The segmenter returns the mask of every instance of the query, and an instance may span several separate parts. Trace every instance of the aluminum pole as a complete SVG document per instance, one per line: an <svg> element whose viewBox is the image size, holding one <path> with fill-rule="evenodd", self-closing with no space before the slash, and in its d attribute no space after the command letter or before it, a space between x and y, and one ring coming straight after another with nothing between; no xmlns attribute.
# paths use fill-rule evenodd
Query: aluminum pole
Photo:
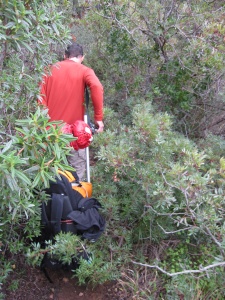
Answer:
<svg viewBox="0 0 225 300"><path fill-rule="evenodd" d="M89 151L89 147L87 147L85 148L86 154L86 166L87 178L87 182L91 182L90 179L90 164ZM86 113L84 116L84 122L88 124L88 119Z"/></svg>

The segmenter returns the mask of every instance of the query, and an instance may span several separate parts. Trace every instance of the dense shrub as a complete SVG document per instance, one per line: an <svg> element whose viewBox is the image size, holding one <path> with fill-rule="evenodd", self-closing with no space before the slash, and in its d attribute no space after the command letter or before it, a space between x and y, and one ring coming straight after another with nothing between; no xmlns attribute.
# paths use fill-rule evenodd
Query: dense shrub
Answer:
<svg viewBox="0 0 225 300"><path fill-rule="evenodd" d="M97 147L98 164L93 170L93 180L95 191L97 191L104 204L108 217L108 227L107 231L108 245L114 245L113 257L116 261L118 255L126 260L128 255L135 264L143 265L152 269L157 268L162 272L160 276L164 273L173 278L171 282L167 282L166 295L188 295L189 284L195 284L191 281L192 273L199 277L199 286L194 286L194 294L198 289L207 296L211 288L206 288L207 276L212 279L211 283L215 288L221 285L221 274L224 264L224 182L223 178L224 160L221 156L223 152L223 142L217 139L217 144L222 146L219 151L218 146L206 148L204 151L193 142L172 130L172 119L169 115L155 112L155 108L149 103L144 103L135 106L133 110L133 126L127 126L121 125L115 128L112 119L109 125L111 129L96 138L93 146ZM146 256L144 249L150 249L167 242L168 246L162 251L156 251L155 255ZM176 291L170 289L176 279ZM178 276L179 272L189 275ZM219 294L222 298L223 293L220 289ZM220 278L219 282L216 278Z"/></svg>

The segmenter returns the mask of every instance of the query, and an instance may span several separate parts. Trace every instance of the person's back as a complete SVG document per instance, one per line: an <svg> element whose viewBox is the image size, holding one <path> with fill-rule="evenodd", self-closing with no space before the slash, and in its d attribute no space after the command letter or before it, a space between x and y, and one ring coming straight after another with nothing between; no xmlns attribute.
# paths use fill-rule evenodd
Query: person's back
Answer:
<svg viewBox="0 0 225 300"><path fill-rule="evenodd" d="M50 75L44 78L41 89L42 103L48 107L51 120L62 120L70 125L77 120L83 120L85 107L84 106L84 94L85 86L89 87L91 91L91 96L93 103L95 115L94 116L95 121L101 121L103 117L102 109L103 101L103 87L92 69L70 59L65 60L57 63L51 67Z"/></svg>
<svg viewBox="0 0 225 300"><path fill-rule="evenodd" d="M82 64L84 58L83 53L83 49L78 43L73 43L67 46L65 53L65 60L57 63L53 65L43 78L40 91L39 103L47 107L49 116L51 121L55 120L60 121L61 119L64 123L71 124L78 120L84 120L85 105L84 104L84 92L86 86L90 88L91 95L94 111L94 120L98 128L96 132L102 132L104 127L103 121L103 87L93 70ZM77 151L71 150L71 156L67 158L69 162L76 170L80 179L82 178L85 170L85 153L81 149Z"/></svg>

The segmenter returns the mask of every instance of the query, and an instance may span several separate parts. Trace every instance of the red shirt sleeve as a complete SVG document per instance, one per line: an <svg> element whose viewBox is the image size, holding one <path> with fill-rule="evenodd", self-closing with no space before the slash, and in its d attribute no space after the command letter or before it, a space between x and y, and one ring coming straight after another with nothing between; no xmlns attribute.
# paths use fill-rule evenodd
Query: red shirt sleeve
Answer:
<svg viewBox="0 0 225 300"><path fill-rule="evenodd" d="M103 87L101 83L96 75L92 69L88 68L87 69L84 74L84 80L86 84L90 89L91 95L91 99L93 104L94 112L94 117L95 121L102 121L103 119L103 94L104 92Z"/></svg>

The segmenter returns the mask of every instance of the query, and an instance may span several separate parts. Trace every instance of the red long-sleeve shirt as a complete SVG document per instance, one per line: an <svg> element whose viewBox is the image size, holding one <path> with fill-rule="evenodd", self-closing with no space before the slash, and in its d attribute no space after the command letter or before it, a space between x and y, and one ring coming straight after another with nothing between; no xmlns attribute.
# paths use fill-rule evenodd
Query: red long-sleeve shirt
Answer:
<svg viewBox="0 0 225 300"><path fill-rule="evenodd" d="M44 76L41 85L39 102L48 108L48 111L51 121L56 120L61 120L69 124L73 124L77 120L83 120L85 110L84 101L84 95L85 85L87 85L90 89L94 112L94 117L95 121L102 121L103 117L103 87L98 78L92 69L86 66L68 59L57 63L52 66L49 75Z"/></svg>

